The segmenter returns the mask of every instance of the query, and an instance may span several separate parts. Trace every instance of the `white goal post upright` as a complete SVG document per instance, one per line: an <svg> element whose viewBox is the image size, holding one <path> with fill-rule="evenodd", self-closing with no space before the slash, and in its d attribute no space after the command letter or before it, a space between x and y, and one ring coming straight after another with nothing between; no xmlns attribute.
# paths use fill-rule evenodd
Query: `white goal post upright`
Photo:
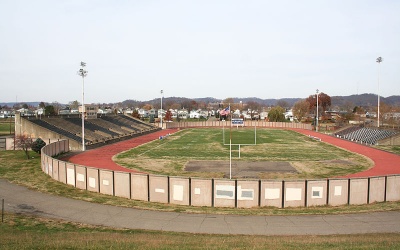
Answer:
<svg viewBox="0 0 400 250"><path fill-rule="evenodd" d="M239 125L243 125L241 126L244 127L244 123L243 119L232 119L230 123L230 133L229 144L226 144L225 141L225 126L223 123L223 144L224 146L229 145L229 150L230 154L229 159L229 164L230 168L229 173L229 179L233 178L232 177L232 145L234 145L238 146L238 158L240 158L240 155L241 145L248 146L253 145L257 145L257 141L256 136L257 135L256 130L256 124L255 122L254 129L254 144L240 144L242 143L236 144L232 144L232 126L233 124L237 126L237 130Z"/></svg>

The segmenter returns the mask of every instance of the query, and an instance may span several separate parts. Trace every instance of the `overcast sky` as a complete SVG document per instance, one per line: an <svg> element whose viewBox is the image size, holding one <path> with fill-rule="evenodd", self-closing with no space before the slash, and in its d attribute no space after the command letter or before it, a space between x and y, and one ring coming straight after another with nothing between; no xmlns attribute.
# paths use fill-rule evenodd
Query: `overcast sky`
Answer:
<svg viewBox="0 0 400 250"><path fill-rule="evenodd" d="M164 97L213 97L223 99L230 97L289 98L303 98L315 93L317 89L331 96L367 93L378 93L378 64L375 59L380 56L385 59L380 66L380 94L385 97L400 94L400 0L390 0L275 1L259 0L255 1L215 0L188 1L82 0L45 1L39 0L0 0L0 102L22 102L37 101L66 103L76 100L80 101L82 93L82 78L77 75L82 60L87 63L88 75L85 79L85 103L119 102L128 99L144 101L160 97L160 89L164 90Z"/></svg>

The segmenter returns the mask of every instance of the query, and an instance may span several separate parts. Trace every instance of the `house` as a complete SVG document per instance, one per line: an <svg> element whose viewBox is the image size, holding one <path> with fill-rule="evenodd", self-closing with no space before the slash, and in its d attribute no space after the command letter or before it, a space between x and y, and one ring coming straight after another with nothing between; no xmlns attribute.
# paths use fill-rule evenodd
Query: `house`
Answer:
<svg viewBox="0 0 400 250"><path fill-rule="evenodd" d="M141 118L148 118L149 116L149 111L142 109L138 109L138 114L139 114Z"/></svg>
<svg viewBox="0 0 400 250"><path fill-rule="evenodd" d="M98 118L97 117L97 110L96 106L92 105L91 105L85 104L87 105L83 105L83 112L85 116L85 118L90 119ZM82 113L82 106L79 106L79 113Z"/></svg>
<svg viewBox="0 0 400 250"><path fill-rule="evenodd" d="M288 110L284 113L284 115L286 120L291 120L289 121L293 122L293 118L294 120L292 109Z"/></svg>
<svg viewBox="0 0 400 250"><path fill-rule="evenodd" d="M190 110L189 117L189 118L194 119L192 118L199 119L200 117L200 113L197 111L192 110L191 112Z"/></svg>
<svg viewBox="0 0 400 250"><path fill-rule="evenodd" d="M185 109L180 109L182 110L178 110L178 118L181 119L186 119L188 118L188 114L189 114L187 110Z"/></svg>

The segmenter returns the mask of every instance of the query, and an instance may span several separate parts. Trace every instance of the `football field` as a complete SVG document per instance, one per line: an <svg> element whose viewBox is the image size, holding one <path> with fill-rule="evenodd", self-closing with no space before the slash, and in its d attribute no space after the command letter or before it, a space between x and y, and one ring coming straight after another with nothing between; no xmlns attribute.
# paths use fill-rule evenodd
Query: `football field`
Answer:
<svg viewBox="0 0 400 250"><path fill-rule="evenodd" d="M264 162L266 166L270 163L289 163L297 172L269 171L267 167L259 169L256 178L323 178L339 176L362 171L372 166L372 162L364 157L338 148L313 139L291 130L271 129L238 128L234 127L232 129L228 128L216 128L185 129L159 140L140 146L119 154L113 159L119 164L126 167L153 174L164 174L174 176L181 176L221 178L227 175L225 165L229 162L231 146L232 152L232 163ZM192 161L201 162L204 169L200 168L195 171L186 171L185 166ZM213 163L222 167L216 168L212 171L208 171L207 166L212 167ZM242 176L233 176L237 179Z"/></svg>

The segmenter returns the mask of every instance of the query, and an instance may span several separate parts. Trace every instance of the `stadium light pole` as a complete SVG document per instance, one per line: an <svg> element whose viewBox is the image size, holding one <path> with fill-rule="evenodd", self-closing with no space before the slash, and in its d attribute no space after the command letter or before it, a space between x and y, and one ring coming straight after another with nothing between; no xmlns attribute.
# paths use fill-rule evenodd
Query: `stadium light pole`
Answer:
<svg viewBox="0 0 400 250"><path fill-rule="evenodd" d="M378 64L378 100L377 115L378 119L377 117L377 126L379 129L380 125L380 93L379 95L380 89L380 65L383 60L383 58L382 57L378 57L376 60L376 61Z"/></svg>
<svg viewBox="0 0 400 250"><path fill-rule="evenodd" d="M82 151L85 151L85 141L84 136L85 138L84 129L84 113L85 109L84 102L84 77L86 77L88 72L83 68L86 67L86 63L81 61L80 65L81 67L79 71L78 72L78 76L79 74L82 78L82 109L82 113L81 118L82 116Z"/></svg>
<svg viewBox="0 0 400 250"><path fill-rule="evenodd" d="M161 129L163 129L163 124L162 109L163 107L162 106L163 92L163 90L160 91L161 95L161 112L160 110L161 116Z"/></svg>
<svg viewBox="0 0 400 250"><path fill-rule="evenodd" d="M319 103L319 96L318 98L319 94L319 90L317 88L316 92L317 104L316 108L317 106L316 114L317 112L316 117L316 132L318 132L318 123L319 117L318 112L319 106L318 101Z"/></svg>
<svg viewBox="0 0 400 250"><path fill-rule="evenodd" d="M230 145L229 149L230 153L229 160L229 168L230 166L229 175L229 179L232 179L232 120L230 120L230 138L229 147ZM229 104L229 112L230 110L230 102Z"/></svg>

